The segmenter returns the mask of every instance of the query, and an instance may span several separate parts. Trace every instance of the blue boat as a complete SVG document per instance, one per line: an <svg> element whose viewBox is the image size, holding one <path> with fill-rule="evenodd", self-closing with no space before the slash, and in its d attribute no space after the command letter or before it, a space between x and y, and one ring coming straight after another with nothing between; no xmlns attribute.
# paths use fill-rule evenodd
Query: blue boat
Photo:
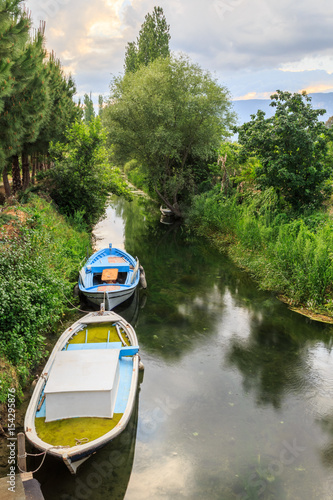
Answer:
<svg viewBox="0 0 333 500"><path fill-rule="evenodd" d="M106 311L111 310L132 296L139 283L145 288L147 287L143 268L140 266L139 261L123 250L113 247L109 243L109 247L98 251L91 256L80 271L78 284L80 293L90 302L95 305L99 306L103 303Z"/></svg>
<svg viewBox="0 0 333 500"><path fill-rule="evenodd" d="M139 381L140 360L137 336L132 326L120 316L111 311L89 313L78 320L63 333L58 340L42 373L37 382L25 416L24 428L27 439L41 452L41 460L47 455L61 459L72 473L76 473L78 467L94 453L117 436L125 429L134 408Z"/></svg>

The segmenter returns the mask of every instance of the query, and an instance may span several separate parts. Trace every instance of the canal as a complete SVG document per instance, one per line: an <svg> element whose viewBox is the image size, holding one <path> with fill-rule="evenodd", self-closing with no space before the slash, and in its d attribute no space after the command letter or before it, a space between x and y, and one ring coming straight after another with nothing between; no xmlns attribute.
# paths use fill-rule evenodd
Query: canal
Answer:
<svg viewBox="0 0 333 500"><path fill-rule="evenodd" d="M131 203L112 197L104 219L95 228L96 248L102 248L111 242L116 246L124 246L129 253L138 257L145 269L149 289L139 291L127 305L119 306L116 310L134 324L139 340L141 357L145 369L134 413L126 432L82 465L77 476L71 476L64 465L48 459L36 476L41 483L46 500L148 500L172 499L207 500L332 500L333 485L333 326L310 320L291 311L271 294L260 290L247 273L239 269L226 257L214 251L206 240L189 237L180 225L161 225L157 207L142 197Z"/></svg>

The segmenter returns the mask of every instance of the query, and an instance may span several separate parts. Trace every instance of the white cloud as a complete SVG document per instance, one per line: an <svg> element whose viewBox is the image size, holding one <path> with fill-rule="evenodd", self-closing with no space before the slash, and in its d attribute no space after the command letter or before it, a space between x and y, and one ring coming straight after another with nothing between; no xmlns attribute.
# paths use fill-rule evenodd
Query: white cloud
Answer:
<svg viewBox="0 0 333 500"><path fill-rule="evenodd" d="M324 0L317 0L315 4L309 0L303 0L301 7L299 2L263 0L181 0L161 0L158 4L163 8L170 30L171 38L170 45L172 50L187 53L194 62L215 73L222 83L228 87L234 97L242 97L254 91L258 96L273 92L278 88L295 91L301 88L330 88L333 71L333 39L332 35L333 17L333 4ZM46 0L27 0L26 5L35 20L42 18L46 21L46 32L47 48L54 51L60 57L68 51L73 55L71 66L75 71L75 78L79 88L87 92L91 90L102 93L108 89L111 76L123 71L125 49L128 42L135 41L146 14L152 11L156 4L154 0Z"/></svg>
<svg viewBox="0 0 333 500"><path fill-rule="evenodd" d="M300 60L286 63L282 64L280 68L281 71L298 72L320 70L325 70L329 75L333 74L333 56L325 55L320 55L316 56L307 56Z"/></svg>

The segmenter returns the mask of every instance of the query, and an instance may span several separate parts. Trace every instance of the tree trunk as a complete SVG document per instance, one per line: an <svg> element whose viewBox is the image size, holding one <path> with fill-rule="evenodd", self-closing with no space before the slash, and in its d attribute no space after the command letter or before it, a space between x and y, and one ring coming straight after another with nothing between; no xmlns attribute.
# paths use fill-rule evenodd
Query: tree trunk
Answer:
<svg viewBox="0 0 333 500"><path fill-rule="evenodd" d="M23 186L23 190L25 190L29 187L30 181L30 171L29 158L27 154L22 153L22 168Z"/></svg>
<svg viewBox="0 0 333 500"><path fill-rule="evenodd" d="M19 159L17 155L12 156L12 186L13 194L15 194L22 189L21 175L20 170Z"/></svg>
<svg viewBox="0 0 333 500"><path fill-rule="evenodd" d="M226 162L227 158L227 154L223 157L224 156L219 156L218 159L218 163L221 163L222 178L221 183L221 192L226 194L229 186L229 178L227 173Z"/></svg>
<svg viewBox="0 0 333 500"><path fill-rule="evenodd" d="M37 155L38 154L34 153L31 158L32 165L31 182L34 186L35 182L36 171L37 163Z"/></svg>
<svg viewBox="0 0 333 500"><path fill-rule="evenodd" d="M11 195L11 189L8 178L7 166L5 166L3 172L2 176L3 180L4 190L5 188L5 194L6 198L9 198Z"/></svg>
<svg viewBox="0 0 333 500"><path fill-rule="evenodd" d="M174 205L171 204L166 197L162 195L159 191L155 185L154 187L155 191L157 194L169 209L172 210L172 211L176 217L182 218L182 214L177 203Z"/></svg>

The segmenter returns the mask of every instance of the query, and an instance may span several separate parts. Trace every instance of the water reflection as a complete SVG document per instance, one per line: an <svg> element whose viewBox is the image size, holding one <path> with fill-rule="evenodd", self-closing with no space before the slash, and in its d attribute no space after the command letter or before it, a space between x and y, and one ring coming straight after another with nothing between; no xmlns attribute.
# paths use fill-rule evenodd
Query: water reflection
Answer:
<svg viewBox="0 0 333 500"><path fill-rule="evenodd" d="M105 478L92 498L138 500L154 499L225 500L331 500L333 481L333 391L332 326L316 323L289 310L271 294L261 291L246 273L235 267L228 258L213 251L206 240L192 239L181 226L160 224L158 206L141 198L130 203L114 199L109 210L110 218L103 231L102 248L112 241L113 228L118 228L117 238L129 253L139 258L146 272L148 287L146 293L133 298L133 303L123 305L122 315L129 314L127 320L134 323L139 340L141 357L145 367L145 378L141 388L134 460L132 455L124 478L121 467L118 474ZM75 479L63 475L52 469L44 486L45 500L56 498L51 489L62 483L59 491L80 499ZM87 461L78 478L85 484L95 469ZM104 460L100 450L96 455L96 464ZM131 457L132 444L123 451ZM110 447L105 453L112 453L114 443Z"/></svg>
<svg viewBox="0 0 333 500"><path fill-rule="evenodd" d="M124 498L133 466L137 428L139 396L138 395L132 416L125 430L118 437L96 453L80 466L75 476L70 475L65 468L64 464L50 457L46 459L42 469L35 476L41 484L45 499L50 500L103 500L107 499L120 500ZM36 468L39 462L31 460L29 464L30 469Z"/></svg>

